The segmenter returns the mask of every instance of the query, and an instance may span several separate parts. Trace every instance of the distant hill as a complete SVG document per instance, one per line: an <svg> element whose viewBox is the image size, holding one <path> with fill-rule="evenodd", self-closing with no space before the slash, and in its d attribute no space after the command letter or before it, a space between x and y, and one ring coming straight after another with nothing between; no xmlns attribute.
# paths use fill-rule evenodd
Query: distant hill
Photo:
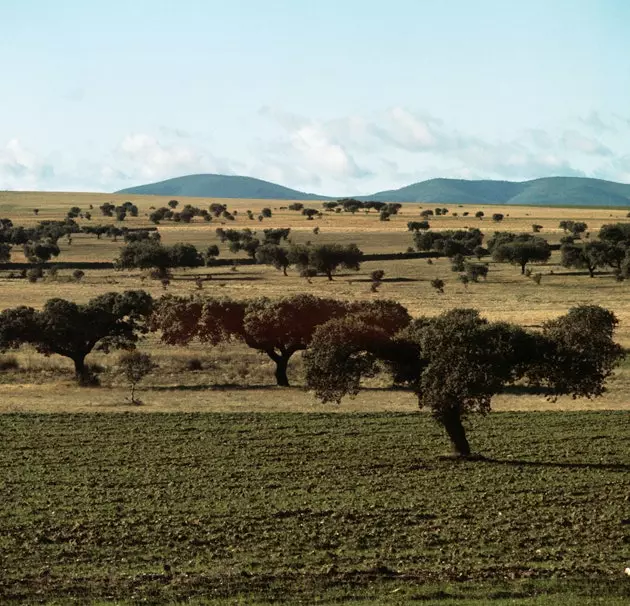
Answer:
<svg viewBox="0 0 630 606"><path fill-rule="evenodd" d="M630 185L595 179L574 177L550 177L521 182L499 181L486 180L474 181L450 179L434 179L413 184L399 189L380 192L360 198L366 200L380 200L396 202L503 204L561 206L630 206Z"/></svg>
<svg viewBox="0 0 630 606"><path fill-rule="evenodd" d="M383 191L366 196L356 196L361 200L377 200L395 202L419 202L441 204L466 203L473 204L506 204L560 206L630 206L630 185L597 179L573 177L550 177L521 182L483 180L433 179L409 185L400 189ZM116 193L143 195L158 195L188 197L241 198L288 200L326 200L332 197L302 192L269 182L249 177L207 174L180 177L152 184L124 189Z"/></svg>
<svg viewBox="0 0 630 606"><path fill-rule="evenodd" d="M115 193L142 195L155 195L191 197L236 198L253 199L298 200L314 200L329 199L326 197L302 192L266 181L250 177L212 174L199 174L174 178L155 183L128 188L121 190Z"/></svg>

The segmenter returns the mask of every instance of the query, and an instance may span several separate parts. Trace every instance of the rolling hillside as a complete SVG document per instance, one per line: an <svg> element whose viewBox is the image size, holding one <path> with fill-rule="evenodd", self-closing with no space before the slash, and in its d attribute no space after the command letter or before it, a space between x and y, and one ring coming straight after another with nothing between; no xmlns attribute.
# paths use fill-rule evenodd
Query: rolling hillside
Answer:
<svg viewBox="0 0 630 606"><path fill-rule="evenodd" d="M560 206L630 206L630 185L596 179L572 177L550 177L521 182L482 180L476 181L438 178L412 184L399 189L383 191L366 196L357 196L363 200L378 200L396 202L421 202L441 204L466 203L475 204L506 204ZM324 200L330 197L302 192L269 182L249 177L207 174L185 176L151 184L128 188L115 193L143 195L154 195L226 198L241 198L287 200Z"/></svg>
<svg viewBox="0 0 630 606"><path fill-rule="evenodd" d="M362 198L370 200L383 200L395 202L464 203L566 206L630 206L630 185L589 178L567 177L550 177L521 182L497 181L486 180L474 181L447 179L434 179L417 183L395 190L379 192Z"/></svg>
<svg viewBox="0 0 630 606"><path fill-rule="evenodd" d="M326 199L326 197L302 192L269 182L251 177L213 174L199 174L174 178L155 183L123 189L115 193L142 195L157 195L191 197L239 198L244 199L311 200Z"/></svg>

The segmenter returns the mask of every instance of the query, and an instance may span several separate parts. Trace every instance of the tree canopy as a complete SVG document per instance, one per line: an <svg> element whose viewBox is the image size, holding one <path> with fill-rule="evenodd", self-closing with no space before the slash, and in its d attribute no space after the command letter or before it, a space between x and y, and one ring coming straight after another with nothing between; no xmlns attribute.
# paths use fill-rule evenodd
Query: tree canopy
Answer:
<svg viewBox="0 0 630 606"><path fill-rule="evenodd" d="M143 291L126 291L122 293L107 293L94 298L84 305L58 298L49 299L41 311L25 306L4 310L0 315L0 349L14 348L26 343L32 344L38 352L47 355L56 354L70 358L74 364L76 377L80 384L90 384L94 378L85 365L85 358L94 349L107 352L113 349L133 349L140 335L146 332L146 322L152 310L153 301L150 295Z"/></svg>
<svg viewBox="0 0 630 606"><path fill-rule="evenodd" d="M248 301L235 301L230 299L164 296L156 305L152 321L152 329L162 331L161 340L169 344L186 344L195 339L212 345L233 340L245 342L248 346L265 353L276 365L276 380L278 385L288 386L287 367L291 356L297 351L306 349L317 326L335 318L350 314L358 314L391 334L403 328L410 320L408 313L400 304L392 301L372 301L347 303L333 299L321 298L308 294L302 294L277 299L259 298Z"/></svg>
<svg viewBox="0 0 630 606"><path fill-rule="evenodd" d="M471 309L454 309L433 318L418 318L392 337L375 325L358 316L347 316L319 326L304 357L307 384L321 400L339 402L343 396L358 394L362 377L374 375L380 362L385 362L397 378L408 383L416 394L420 408L427 408L446 431L457 455L469 456L471 451L462 421L469 413L487 414L490 410L492 397L518 380L547 389L551 398L565 393L577 397L601 396L606 380L625 353L612 339L617 321L613 313L598 306L581 306L571 310L566 315L545 324L542 333L530 332L518 326L500 322L490 322Z"/></svg>

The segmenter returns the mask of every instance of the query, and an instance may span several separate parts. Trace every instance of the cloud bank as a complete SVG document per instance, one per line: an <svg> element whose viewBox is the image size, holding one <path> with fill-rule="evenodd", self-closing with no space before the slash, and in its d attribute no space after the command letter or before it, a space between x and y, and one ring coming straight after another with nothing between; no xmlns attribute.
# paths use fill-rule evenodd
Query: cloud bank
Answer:
<svg viewBox="0 0 630 606"><path fill-rule="evenodd" d="M604 116L595 112L571 119L553 129L532 128L498 139L459 130L436 115L403 107L395 107L365 115L343 116L328 120L318 120L288 112L280 107L263 107L256 117L261 128L272 134L263 138L252 133L250 145L236 158L217 154L218 143L209 144L204 137L164 125L155 132L129 133L105 153L74 157L71 150L61 149L50 155L39 154L18 137L0 144L0 190L43 190L108 191L193 173L243 174L277 182L295 188L335 195L363 193L394 188L433 177L522 180L548 176L585 176L630 182L630 119L616 115Z"/></svg>

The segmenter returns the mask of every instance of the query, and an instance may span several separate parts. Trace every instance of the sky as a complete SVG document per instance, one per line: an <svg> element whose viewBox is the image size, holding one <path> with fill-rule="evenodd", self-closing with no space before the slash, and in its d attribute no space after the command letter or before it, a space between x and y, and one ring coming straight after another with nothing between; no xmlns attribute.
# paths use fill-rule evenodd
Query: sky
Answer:
<svg viewBox="0 0 630 606"><path fill-rule="evenodd" d="M630 2L624 0L77 0L0 0L0 74L0 190L109 191L188 174L215 173L254 176L306 191L330 195L357 195L395 188L435 177L523 180L548 176L587 176L630 183Z"/></svg>

